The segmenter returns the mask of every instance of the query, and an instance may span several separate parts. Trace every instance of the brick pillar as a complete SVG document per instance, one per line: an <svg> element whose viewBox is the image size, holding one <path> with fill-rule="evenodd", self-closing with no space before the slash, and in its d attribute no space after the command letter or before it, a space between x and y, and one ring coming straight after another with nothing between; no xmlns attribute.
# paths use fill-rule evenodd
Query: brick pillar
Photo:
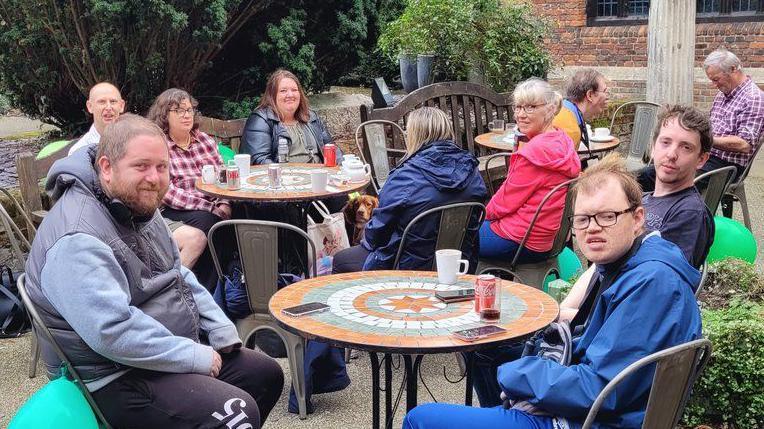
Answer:
<svg viewBox="0 0 764 429"><path fill-rule="evenodd" d="M672 103L693 104L693 76L695 44L695 26L696 0L652 0L650 4L648 24L648 69L646 86L647 92L647 100L659 103Z"/></svg>

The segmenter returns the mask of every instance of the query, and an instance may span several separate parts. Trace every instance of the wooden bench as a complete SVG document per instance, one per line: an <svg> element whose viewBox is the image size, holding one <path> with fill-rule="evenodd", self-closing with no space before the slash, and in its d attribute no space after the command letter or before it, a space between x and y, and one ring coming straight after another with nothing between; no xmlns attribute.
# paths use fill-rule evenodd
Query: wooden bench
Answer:
<svg viewBox="0 0 764 429"><path fill-rule="evenodd" d="M45 178L50 168L54 162L67 156L70 148L74 143L75 139L68 144L57 151L42 159L36 159L36 154L29 152L25 152L17 155L16 162L17 173L20 193L24 208L27 212L28 216L37 224L41 222L46 213L41 196L40 180Z"/></svg>
<svg viewBox="0 0 764 429"><path fill-rule="evenodd" d="M455 143L481 159L481 171L486 171L485 157L490 151L475 144L475 136L488 132L488 124L495 119L501 119L508 122L513 120L512 93L498 93L486 86L469 82L446 82L433 84L416 90L405 96L393 107L375 109L366 105L360 106L361 121L378 120L385 120L393 122L405 129L409 113L420 107L427 106L439 108L445 112L453 124L455 135ZM391 167L396 165L405 154L405 145L399 132L395 132L393 126L380 124L364 127L361 134L363 138L360 149L365 159L370 161L373 176L382 183L387 176ZM505 164L497 159L491 166L491 171L505 169ZM382 150L387 155L388 161L387 165L377 161ZM494 176L503 180L505 173L498 171Z"/></svg>

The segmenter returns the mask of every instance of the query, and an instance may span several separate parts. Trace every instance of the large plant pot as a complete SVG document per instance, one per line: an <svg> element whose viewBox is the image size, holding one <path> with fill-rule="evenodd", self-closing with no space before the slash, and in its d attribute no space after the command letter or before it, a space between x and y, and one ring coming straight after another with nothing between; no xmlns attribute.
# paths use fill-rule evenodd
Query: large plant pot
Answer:
<svg viewBox="0 0 764 429"><path fill-rule="evenodd" d="M405 92L409 93L417 89L418 85L417 78L417 59L416 55L408 54L400 54L398 58L400 67L401 81Z"/></svg>
<svg viewBox="0 0 764 429"><path fill-rule="evenodd" d="M434 59L435 56L430 54L418 54L417 57L417 77L418 87L421 88L430 84L433 82L433 78L432 74Z"/></svg>

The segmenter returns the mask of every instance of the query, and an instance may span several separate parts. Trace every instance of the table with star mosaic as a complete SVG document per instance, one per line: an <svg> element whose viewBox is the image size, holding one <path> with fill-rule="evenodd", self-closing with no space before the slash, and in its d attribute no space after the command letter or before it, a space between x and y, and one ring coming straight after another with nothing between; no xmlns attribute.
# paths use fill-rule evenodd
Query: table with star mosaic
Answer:
<svg viewBox="0 0 764 429"><path fill-rule="evenodd" d="M270 312L284 329L311 340L325 341L337 346L369 351L372 362L373 383L377 386L373 395L378 395L379 363L377 353L403 355L407 377L407 410L416 405L416 377L422 356L426 354L469 351L523 339L557 319L559 309L558 304L547 294L534 288L506 280L500 281L502 290L501 319L495 324L506 329L506 333L471 342L462 341L453 336L453 332L485 325L474 311L474 300L445 304L435 297L436 292L474 287L476 277L471 275L460 276L455 285L439 284L436 272L406 271L368 271L317 277L296 283L280 290L271 299L269 305ZM301 317L291 317L283 314L282 309L310 302L320 302L329 305L329 310ZM378 414L378 397L373 396L373 417ZM471 402L471 378L468 382L467 402ZM387 384L389 381L389 368L385 368ZM378 416L372 426L378 427ZM387 406L388 417L392 414ZM386 395L391 389L385 388Z"/></svg>
<svg viewBox="0 0 764 429"><path fill-rule="evenodd" d="M232 190L213 184L204 184L199 178L196 183L196 188L203 193L218 198L241 201L260 202L281 202L308 201L347 194L365 189L370 182L368 176L364 181L343 183L329 183L325 191L317 193L312 191L310 172L318 169L327 171L329 175L339 174L339 167L326 167L322 164L296 163L288 163L281 166L282 186L276 190L269 187L268 164L251 166L249 175L241 178L241 188L237 190Z"/></svg>

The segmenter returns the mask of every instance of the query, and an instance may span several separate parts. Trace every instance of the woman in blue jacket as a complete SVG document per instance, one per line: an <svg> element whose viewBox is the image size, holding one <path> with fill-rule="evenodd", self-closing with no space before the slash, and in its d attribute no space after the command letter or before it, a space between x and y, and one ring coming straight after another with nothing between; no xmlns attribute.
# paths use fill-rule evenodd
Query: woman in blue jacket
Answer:
<svg viewBox="0 0 764 429"><path fill-rule="evenodd" d="M379 195L379 205L366 227L364 238L360 245L340 252L334 257L334 273L366 270L392 269L403 231L412 219L426 210L448 204L463 202L484 202L487 196L486 187L478 171L478 161L473 155L455 145L453 129L447 115L437 108L423 107L412 112L408 117L407 143L407 156L396 169L392 171ZM423 221L415 231L411 231L399 265L399 269L431 269L433 260L438 224L437 215ZM478 242L477 236L478 220L476 215L470 222L462 251L465 258L471 260L471 268L475 267Z"/></svg>

